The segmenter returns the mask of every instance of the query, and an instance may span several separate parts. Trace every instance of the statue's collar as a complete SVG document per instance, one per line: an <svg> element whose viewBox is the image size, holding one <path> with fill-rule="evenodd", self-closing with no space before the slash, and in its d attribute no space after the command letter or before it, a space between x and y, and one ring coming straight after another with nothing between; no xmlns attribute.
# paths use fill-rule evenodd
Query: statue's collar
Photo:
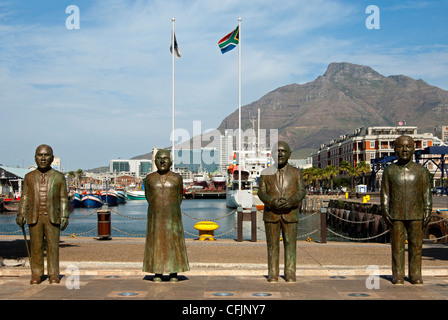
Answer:
<svg viewBox="0 0 448 320"><path fill-rule="evenodd" d="M410 168L413 164L413 161L410 161L405 164L401 164L398 162L395 164L401 169L405 168L410 169Z"/></svg>

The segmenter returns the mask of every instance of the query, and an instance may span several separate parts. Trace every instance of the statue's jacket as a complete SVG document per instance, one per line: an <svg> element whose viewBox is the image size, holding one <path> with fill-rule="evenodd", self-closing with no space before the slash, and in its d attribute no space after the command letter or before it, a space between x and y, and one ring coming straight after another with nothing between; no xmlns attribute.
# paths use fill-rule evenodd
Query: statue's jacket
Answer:
<svg viewBox="0 0 448 320"><path fill-rule="evenodd" d="M61 218L69 218L67 187L65 178L63 174L51 168L46 174L48 178L47 191L47 205L48 215L50 222L57 225L61 223ZM41 174L39 170L36 169L25 175L21 200L19 206L18 216L22 217L26 217L27 223L30 225L37 223L39 214L39 179Z"/></svg>
<svg viewBox="0 0 448 320"><path fill-rule="evenodd" d="M287 222L299 222L300 204L306 194L304 182L300 170L288 164L286 164L282 169L284 172L283 184L280 183L278 176L278 170L274 165L263 170L261 174L258 193L259 198L265 205L263 216L263 220L266 222L277 222L281 218ZM282 211L276 210L272 204L274 200L281 198L286 199L293 198L296 204L292 210Z"/></svg>
<svg viewBox="0 0 448 320"><path fill-rule="evenodd" d="M430 185L430 175L428 170L424 167L410 160L406 165L392 164L386 167L383 174L381 186L381 204L382 214L392 220L423 220L430 216L432 208L432 197Z"/></svg>

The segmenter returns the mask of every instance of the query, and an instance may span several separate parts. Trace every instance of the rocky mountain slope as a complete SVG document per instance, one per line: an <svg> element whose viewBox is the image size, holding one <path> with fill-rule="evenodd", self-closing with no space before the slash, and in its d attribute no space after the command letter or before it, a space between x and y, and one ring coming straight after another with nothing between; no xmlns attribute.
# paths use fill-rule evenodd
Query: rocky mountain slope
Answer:
<svg viewBox="0 0 448 320"><path fill-rule="evenodd" d="M397 125L399 121L405 121L407 125L417 126L420 132L435 132L433 127L448 124L448 91L432 86L421 80L416 80L403 75L389 76L383 76L368 66L344 63L331 63L324 74L318 77L313 81L303 84L292 84L281 87L265 95L255 102L242 107L242 126L243 130L252 126L249 117L256 117L259 108L261 115L261 127L267 129L275 128L279 130L279 139L286 140L290 145L296 156L305 157L315 150L323 143L362 126L392 126ZM238 109L222 121L218 129L222 132L226 128L238 128Z"/></svg>

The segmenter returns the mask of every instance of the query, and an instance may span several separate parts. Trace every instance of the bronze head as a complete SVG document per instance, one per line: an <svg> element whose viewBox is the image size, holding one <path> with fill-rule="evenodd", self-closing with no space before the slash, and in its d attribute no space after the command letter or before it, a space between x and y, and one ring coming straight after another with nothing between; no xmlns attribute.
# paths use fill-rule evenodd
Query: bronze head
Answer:
<svg viewBox="0 0 448 320"><path fill-rule="evenodd" d="M159 173L164 174L171 170L170 169L170 168L172 164L171 155L170 151L166 149L162 149L157 151L155 158L155 163Z"/></svg>
<svg viewBox="0 0 448 320"><path fill-rule="evenodd" d="M273 150L272 148L272 153L275 161L277 164L278 168L282 168L283 167L287 164L289 159L291 155L291 151L289 145L284 141L279 141L279 142L275 144Z"/></svg>
<svg viewBox="0 0 448 320"><path fill-rule="evenodd" d="M35 161L38 167L38 171L45 172L51 169L51 163L53 162L54 158L53 152L52 148L48 145L42 144L36 148L35 155Z"/></svg>
<svg viewBox="0 0 448 320"><path fill-rule="evenodd" d="M412 160L412 157L414 153L415 149L414 139L413 138L409 136L403 135L404 136L400 136L395 140L394 145L394 149L395 153L398 158L398 162L402 164L405 164Z"/></svg>

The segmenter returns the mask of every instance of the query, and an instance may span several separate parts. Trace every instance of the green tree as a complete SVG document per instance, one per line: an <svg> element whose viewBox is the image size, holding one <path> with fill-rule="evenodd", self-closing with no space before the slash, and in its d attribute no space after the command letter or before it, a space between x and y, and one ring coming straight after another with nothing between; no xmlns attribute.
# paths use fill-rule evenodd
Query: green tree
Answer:
<svg viewBox="0 0 448 320"><path fill-rule="evenodd" d="M314 167L310 167L302 170L302 175L304 182L306 185L310 185L312 183L313 179L313 177L314 173L313 173L315 168Z"/></svg>
<svg viewBox="0 0 448 320"><path fill-rule="evenodd" d="M76 172L76 178L78 183L77 185L79 188L80 183L84 173L82 169L78 169Z"/></svg>
<svg viewBox="0 0 448 320"><path fill-rule="evenodd" d="M361 161L356 165L355 169L359 175L362 175L362 183L365 184L365 174L369 172L370 172L370 168L369 163L368 165L365 161Z"/></svg>
<svg viewBox="0 0 448 320"><path fill-rule="evenodd" d="M347 175L348 172L352 166L351 165L348 161L341 161L339 165L339 169L342 170L344 175Z"/></svg>
<svg viewBox="0 0 448 320"><path fill-rule="evenodd" d="M324 176L328 179L330 180L330 187L331 191L333 191L333 187L334 177L335 179L338 175L339 171L334 165L328 165L324 170Z"/></svg>
<svg viewBox="0 0 448 320"><path fill-rule="evenodd" d="M69 186L73 185L73 181L76 175L74 171L73 172L72 170L68 172L68 176L70 180L69 184L71 185Z"/></svg>

